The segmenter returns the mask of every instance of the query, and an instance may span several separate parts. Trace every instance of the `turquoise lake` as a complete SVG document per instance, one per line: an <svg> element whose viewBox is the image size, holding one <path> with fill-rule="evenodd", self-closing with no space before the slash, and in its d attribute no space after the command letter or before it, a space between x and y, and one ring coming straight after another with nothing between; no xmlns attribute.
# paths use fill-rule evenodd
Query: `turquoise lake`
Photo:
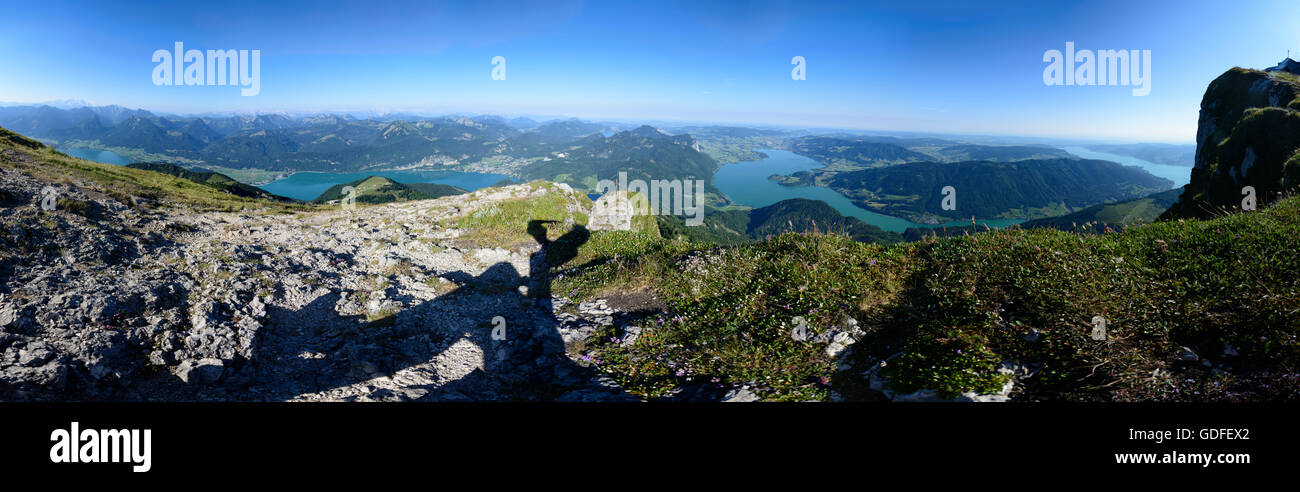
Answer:
<svg viewBox="0 0 1300 492"><path fill-rule="evenodd" d="M435 183L451 185L471 191L491 186L510 177L498 174L476 173L449 171L374 171L372 172L345 173L301 172L260 186L261 189L273 194L306 201L313 200L330 187L362 179L369 176L385 177L400 183Z"/></svg>
<svg viewBox="0 0 1300 492"><path fill-rule="evenodd" d="M859 207L837 191L828 188L813 186L795 187L782 185L768 179L773 174L788 175L798 171L822 168L821 164L809 158L787 151L763 149L755 149L768 155L766 159L723 165L714 176L714 185L736 203L752 207L764 207L786 199L799 198L823 201L843 215L854 217L883 230L902 233L906 228L935 228L939 227L969 225L970 221L957 221L936 225L915 223L901 218L881 214ZM976 223L998 229L1024 221L1014 219L977 219Z"/></svg>
<svg viewBox="0 0 1300 492"><path fill-rule="evenodd" d="M1174 184L1173 188L1179 188L1189 183L1192 167L1187 167L1158 164L1134 157L1102 152L1093 151L1082 147L1070 146L1061 148L1072 154L1085 159L1094 159L1115 162L1120 164L1139 167L1156 176L1171 180Z"/></svg>
<svg viewBox="0 0 1300 492"><path fill-rule="evenodd" d="M374 171L376 172L345 173L300 172L261 186L263 190L278 195L305 201L313 200L333 185L354 181L370 176L380 176L389 178L400 183L437 183L455 186L471 191L488 187L510 177L498 174L446 171ZM59 148L58 150L70 156L91 161L116 165L132 164L133 160L111 151L85 148Z"/></svg>
<svg viewBox="0 0 1300 492"><path fill-rule="evenodd" d="M58 151L73 157L103 163L117 165L128 165L134 161L111 151L85 148L57 148Z"/></svg>
<svg viewBox="0 0 1300 492"><path fill-rule="evenodd" d="M789 175L795 172L820 168L821 164L809 158L781 150L757 149L768 155L766 159L723 165L714 176L714 184L736 203L756 208L793 198L821 200L845 216L851 216L887 231L901 232L910 227L929 228L968 225L970 221L955 221L939 225L919 224L900 218L881 214L859 207L835 190L817 186L799 187L783 186L767 178L774 174ZM471 191L490 186L510 177L499 174L446 171L375 171L377 172L342 173L300 172L261 186L263 190L278 195L306 201L311 201L332 186L357 180L370 176L383 176L401 183L436 183L452 185ZM1085 148L1070 146L1063 149L1081 158L1105 160L1140 167L1154 175L1171 180L1177 188L1189 183L1191 168L1158 164L1128 156L1092 151ZM131 164L132 160L111 151L85 148L59 148L60 152L78 158L115 165ZM1016 219L983 219L975 222L995 228L1021 223Z"/></svg>

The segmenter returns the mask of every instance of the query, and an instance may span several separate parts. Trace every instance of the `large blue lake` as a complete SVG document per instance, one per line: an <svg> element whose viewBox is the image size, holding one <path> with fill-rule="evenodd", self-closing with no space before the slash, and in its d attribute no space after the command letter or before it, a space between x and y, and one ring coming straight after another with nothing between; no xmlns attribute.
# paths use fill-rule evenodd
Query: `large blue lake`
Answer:
<svg viewBox="0 0 1300 492"><path fill-rule="evenodd" d="M786 199L798 198L821 200L845 216L851 216L887 231L900 232L913 227L924 228L969 225L970 221L956 221L938 225L916 223L900 218L881 214L859 207L837 191L828 188L813 186L784 186L767 178L774 174L788 175L798 171L816 169L824 166L812 159L787 151L763 149L757 149L768 155L767 159L723 165L714 176L714 185L726 194L733 202L752 207L764 207ZM976 223L995 228L1004 227L1022 222L1014 219L978 219Z"/></svg>
<svg viewBox="0 0 1300 492"><path fill-rule="evenodd" d="M1171 180L1174 184L1173 188L1179 188L1189 183L1192 167L1165 165L1155 163L1134 157L1110 153L1093 151L1083 147L1073 146L1061 147L1073 155L1086 159L1104 160L1141 168L1153 175Z"/></svg>
<svg viewBox="0 0 1300 492"><path fill-rule="evenodd" d="M821 164L811 159L788 151L759 149L770 157L762 160L723 165L714 176L714 184L736 203L752 207L764 207L786 199L799 198L821 200L845 216L852 216L887 231L900 232L910 227L935 227L968 225L969 221L956 221L939 225L919 224L901 218L884 215L859 207L837 191L822 187L794 187L781 185L767 178L773 174L789 175L795 172L820 168ZM471 191L490 186L509 177L499 174L446 171L378 171L361 173L335 173L303 172L260 186L270 193L306 201L313 200L331 186L361 179L370 176L384 176L400 183L436 183L452 185ZM1092 151L1082 147L1069 146L1063 149L1081 158L1105 160L1140 167L1157 176L1169 179L1178 187L1188 184L1191 168L1163 165L1128 156ZM130 164L132 160L111 151L85 148L58 148L59 151L71 156L97 162L118 165ZM996 229L1023 222L1009 219L987 219L976 222Z"/></svg>
<svg viewBox="0 0 1300 492"><path fill-rule="evenodd" d="M117 165L127 165L132 163L132 160L111 151L85 148L57 148L58 151L73 157L103 163Z"/></svg>
<svg viewBox="0 0 1300 492"><path fill-rule="evenodd" d="M301 172L260 186L261 189L273 194L306 201L312 200L332 186L362 179L369 176L379 176L388 178L400 183L435 183L451 185L471 191L491 186L510 177L498 174L476 173L449 171L372 171L374 172L344 173Z"/></svg>

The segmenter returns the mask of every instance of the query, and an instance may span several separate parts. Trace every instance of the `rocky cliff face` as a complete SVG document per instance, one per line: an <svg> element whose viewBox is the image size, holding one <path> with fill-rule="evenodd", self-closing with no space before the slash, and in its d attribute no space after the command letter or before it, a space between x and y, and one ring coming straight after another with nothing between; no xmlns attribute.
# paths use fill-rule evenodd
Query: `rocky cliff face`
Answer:
<svg viewBox="0 0 1300 492"><path fill-rule="evenodd" d="M1281 194L1300 185L1300 108L1300 79L1287 72L1270 72L1233 68L1211 82L1202 100L1197 137L1196 159L1190 182L1180 200L1164 214L1164 218L1198 217L1204 218L1230 211L1242 210L1243 188L1249 186L1255 189L1257 206L1261 207L1276 200Z"/></svg>

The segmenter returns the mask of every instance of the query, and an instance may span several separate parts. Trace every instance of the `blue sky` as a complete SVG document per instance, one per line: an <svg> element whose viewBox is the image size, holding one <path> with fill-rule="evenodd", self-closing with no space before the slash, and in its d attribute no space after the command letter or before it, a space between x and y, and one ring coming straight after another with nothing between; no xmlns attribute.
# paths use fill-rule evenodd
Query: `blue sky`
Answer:
<svg viewBox="0 0 1300 492"><path fill-rule="evenodd" d="M1264 68L1300 51L1300 1L1170 2L814 2L566 2L541 2L274 2L98 3L33 2L0 16L0 102L32 102L71 98L165 112L378 111L572 116L599 119L743 123L925 132L1096 138L1136 141L1192 142L1200 100L1208 82L1231 66ZM154 86L152 53L180 41L195 49L260 49L261 93L243 98L236 87ZM1044 50L1064 50L1068 40L1081 49L1136 49L1152 51L1151 95L1135 98L1128 87L1046 86L1042 81ZM791 81L792 56L807 59L807 80ZM491 80L493 56L506 57L506 81Z"/></svg>

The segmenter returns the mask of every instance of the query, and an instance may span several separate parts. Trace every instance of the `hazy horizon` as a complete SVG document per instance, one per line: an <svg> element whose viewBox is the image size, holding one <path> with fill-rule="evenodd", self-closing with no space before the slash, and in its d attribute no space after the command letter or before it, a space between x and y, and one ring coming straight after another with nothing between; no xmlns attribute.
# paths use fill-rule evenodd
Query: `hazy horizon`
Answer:
<svg viewBox="0 0 1300 492"><path fill-rule="evenodd" d="M0 75L0 99L18 104L71 99L179 115L253 113L554 115L596 121L649 121L951 135L977 135L1128 142L1193 143L1200 99L1209 81L1232 66L1264 68L1300 50L1300 4L1265 0L1231 11L1173 2L1048 5L1013 1L987 7L938 1L906 6L784 2L632 5L598 2L446 3L366 6L233 3L224 7L117 5L35 6L0 19L0 55L11 69ZM246 98L234 87L154 85L150 78L155 50L170 50L176 41L190 49L260 50L260 94ZM1046 86L1044 52L1064 49L1068 41L1082 50L1151 50L1150 95L1133 97L1128 86ZM793 56L806 59L805 80L791 80ZM491 78L496 56L505 58L505 80Z"/></svg>
<svg viewBox="0 0 1300 492"><path fill-rule="evenodd" d="M860 128L801 125L784 125L775 123L658 119L592 118L574 115L553 114L547 115L516 113L450 112L444 113L398 110L384 112L370 111L290 110L178 112L159 111L144 107L132 107L111 103L101 104L90 101L79 101L84 104L66 104L67 100L29 102L23 101L0 101L0 107L33 106L49 106L61 109L72 109L80 107L107 107L116 106L131 110L143 110L158 116L187 118L280 115L292 117L307 117L317 115L348 116L358 120L371 119L385 119L397 115L425 118L460 117L495 117L507 120L518 118L528 118L542 124L552 121L577 120L594 123L612 123L631 126L636 125L712 126L723 127L728 126L767 130L822 132L839 132L855 134L922 138L926 137L986 139L1007 139L1009 145L1024 143L1040 143L1046 145L1069 143L1139 143L1173 145L1195 145L1194 139L1183 141L1163 141L1147 139L1132 139L1097 137L1052 136L1002 133L957 133L934 131L921 131L895 130L884 128Z"/></svg>

